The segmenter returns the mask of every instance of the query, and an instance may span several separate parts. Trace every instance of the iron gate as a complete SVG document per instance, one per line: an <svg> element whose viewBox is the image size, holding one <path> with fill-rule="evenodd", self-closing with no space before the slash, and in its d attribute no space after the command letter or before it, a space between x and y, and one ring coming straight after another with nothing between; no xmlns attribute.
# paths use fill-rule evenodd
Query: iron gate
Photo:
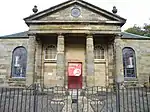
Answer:
<svg viewBox="0 0 150 112"><path fill-rule="evenodd" d="M150 88L140 88L142 87L126 88L118 89L114 90L113 88L105 87L89 87L85 89L66 89L63 87L57 87L59 86L49 88L41 89L36 86L33 88L22 89L20 88L1 88L0 91L0 112L150 112Z"/></svg>

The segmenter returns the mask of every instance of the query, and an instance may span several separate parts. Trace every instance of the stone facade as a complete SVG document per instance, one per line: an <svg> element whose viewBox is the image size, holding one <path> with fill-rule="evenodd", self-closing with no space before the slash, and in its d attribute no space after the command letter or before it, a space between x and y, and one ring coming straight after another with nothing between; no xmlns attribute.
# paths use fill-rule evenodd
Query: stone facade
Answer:
<svg viewBox="0 0 150 112"><path fill-rule="evenodd" d="M26 48L27 50L28 48L28 38L13 38L11 39L7 38L3 38L5 39L0 39L0 47L1 51L0 56L0 84L1 82L0 86L7 86L11 85L12 86L14 85L25 86L26 82L25 84L26 79L21 79L11 78L11 69L12 57L12 53L15 48L19 46L22 46Z"/></svg>
<svg viewBox="0 0 150 112"><path fill-rule="evenodd" d="M53 12L55 13L49 15L45 17L39 18L39 20L49 21L50 20L54 22L61 21L92 21L90 22L99 21L105 21L109 20L109 19L105 17L101 14L101 15L95 12L92 12L88 9L83 7L83 6L75 4L76 5L69 6L71 7L64 8L64 9L57 12ZM71 15L70 11L75 7L78 7L80 10L82 14L82 15L77 18L75 18Z"/></svg>
<svg viewBox="0 0 150 112"><path fill-rule="evenodd" d="M149 69L150 63L149 64L150 58L150 54L149 50L150 46L148 43L150 42L150 39L137 39L139 38L132 39L122 38L118 38L118 40L117 38L115 42L116 48L116 75L121 75L125 74L123 72L123 66L122 55L122 51L124 47L130 47L135 51L136 59L136 67L137 79L133 80L128 79L123 81L127 82L135 82L133 81L140 83L140 84L144 84L144 82L149 82L150 73Z"/></svg>
<svg viewBox="0 0 150 112"><path fill-rule="evenodd" d="M33 85L31 84L36 83L40 83L43 87L56 86L64 86L67 88L69 83L68 68L68 63L73 62L78 62L82 64L82 72L81 70L82 77L78 83L82 83L82 88L89 86L109 86L114 84L117 77L124 77L123 67L122 50L125 47L130 47L134 49L136 56L136 68L137 78L133 80L123 78L123 82L134 82L142 84L147 81L150 75L149 71L150 67L149 63L150 59L149 45L150 39L130 34L121 36L121 26L125 24L125 19L118 16L109 12L87 3L79 0L71 0L60 5L30 16L24 19L29 26L29 30L23 37L21 34L14 36L5 36L0 38L0 47L2 52L4 52L0 54L0 80L1 86L17 86L21 87ZM11 69L12 53L14 49L19 46L24 46L27 50L27 54L28 58L27 61L26 78L17 78L11 77ZM56 46L56 58L50 59L45 59L46 53L46 46L51 45ZM95 45L101 45L103 49L104 57L101 59L95 59ZM79 11L79 15L75 18L72 14L72 10L76 7Z"/></svg>
<svg viewBox="0 0 150 112"><path fill-rule="evenodd" d="M29 80L25 80L28 81L26 83L28 86L32 84L34 82L35 82L36 77L35 70L35 62L36 56L35 58L36 54L35 56L36 52L36 48L35 50L36 46L36 36L34 34L30 34L32 35L29 35L28 49L28 53L27 68L27 75L28 73L27 78Z"/></svg>

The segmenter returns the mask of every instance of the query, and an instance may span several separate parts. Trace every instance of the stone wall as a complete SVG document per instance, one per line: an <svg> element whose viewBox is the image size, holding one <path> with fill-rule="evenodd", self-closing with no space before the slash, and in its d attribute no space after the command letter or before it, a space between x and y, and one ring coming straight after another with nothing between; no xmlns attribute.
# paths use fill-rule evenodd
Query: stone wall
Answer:
<svg viewBox="0 0 150 112"><path fill-rule="evenodd" d="M115 46L116 50L115 48L116 54L116 75L121 75L125 74L123 72L123 68L122 53L122 49L125 47L129 47L133 48L133 49L135 52L136 58L137 78L136 82L137 80L140 84L144 84L143 83L148 81L150 74L150 43L149 45L150 41L149 39L145 40L147 39L121 39L119 38L115 40L115 44L116 48ZM126 81L124 82L128 82L130 81Z"/></svg>
<svg viewBox="0 0 150 112"><path fill-rule="evenodd" d="M108 67L105 68L108 69L108 83L111 84L113 83L114 76L117 75L124 75L123 70L122 53L122 49L125 47L130 47L134 49L135 51L136 57L137 77L138 81L142 84L147 81L150 75L150 43L149 45L150 40L134 39L122 39L119 38L115 39L115 45L116 63L112 63L114 62L113 55L113 44L108 45L108 56L107 58L108 62ZM23 39L19 38L21 39L0 39L0 47L1 51L0 56L0 80L1 86L7 86L9 85L14 86L12 85L24 86L25 84L25 79L15 79L11 78L11 67L12 55L12 51L18 46L24 46L27 50L28 46L28 39ZM79 61L83 62L83 86L86 86L86 82L85 75L86 77L85 56L85 44L84 42L80 45L74 45L74 46L70 43L65 43L66 51L65 49L66 55L66 69L67 67L67 62L72 61ZM37 75L38 82L39 82L43 79L41 76L45 75L44 74L42 75L42 66L41 51L41 44L38 43L37 45L36 60L36 66L35 70ZM116 72L114 72L114 68L113 70L114 65L116 68ZM107 75L107 70L103 70ZM104 80L106 80L107 77L105 76ZM67 78L64 80L67 81ZM97 79L97 78L98 77L94 78Z"/></svg>
<svg viewBox="0 0 150 112"><path fill-rule="evenodd" d="M13 85L20 86L24 86L25 84L25 79L17 79L11 78L11 69L12 57L12 53L15 48L19 46L24 46L27 50L28 44L28 38L25 39L21 38L17 39L13 38L14 39L0 39L0 52L1 50L0 57L0 86L10 86L8 85L13 86Z"/></svg>
<svg viewBox="0 0 150 112"><path fill-rule="evenodd" d="M104 14L101 14L97 12L84 7L80 5L74 5L67 7L56 12L51 13L48 15L43 16L37 19L36 21L42 21L47 22L45 21L51 22L49 24L38 24L30 25L30 30L31 32L40 33L88 33L104 33L109 34L120 33L121 30L120 25L117 25L107 24L107 22L111 21L109 22L115 21L114 23L116 22L115 20L109 17L104 16ZM71 11L74 7L78 7L80 9L81 15L78 17L74 17L71 15ZM68 22L69 23L63 24L58 24L55 22L62 23ZM72 23L77 23L75 22L80 23L80 22L83 24L74 24ZM104 23L106 22L106 24L103 24L104 21ZM90 24L93 23L95 24Z"/></svg>
<svg viewBox="0 0 150 112"><path fill-rule="evenodd" d="M107 86L113 83L114 73L114 62L112 61L114 61L113 57L114 59L113 54L113 42L110 42L110 39L111 41L113 37L109 36L107 36L109 37L105 36L101 35L103 36L97 37L93 40L95 40L94 44L95 42L95 45L102 45L102 46L104 49L104 59L95 59L95 85L98 86Z"/></svg>
<svg viewBox="0 0 150 112"><path fill-rule="evenodd" d="M47 46L52 45L57 46L57 37L50 35L49 35L45 37L44 36L40 37L41 41L40 39L41 42L38 43L41 43L37 45L40 47L36 50L38 50L38 53L35 55L40 59L37 61L35 61L39 64L36 66L38 71L37 74L38 78L38 82L40 82L42 86L47 87L49 87L59 85L58 79L60 78L58 77L57 77L56 73L57 65L57 59L52 60L46 59L45 58L45 51L46 47L49 47Z"/></svg>
<svg viewBox="0 0 150 112"><path fill-rule="evenodd" d="M73 5L57 12L54 12L54 13L47 16L46 14L46 17L40 18L40 20L49 21L104 21L111 20L109 19L106 17L105 17L101 14L99 14L95 12L83 7L84 6L77 5ZM71 11L74 7L78 7L80 9L81 15L78 17L74 17L71 15Z"/></svg>
<svg viewBox="0 0 150 112"><path fill-rule="evenodd" d="M81 37L80 39L79 37L77 38L72 39L70 38L66 39L65 48L66 46L65 50L66 48L65 52L66 51L65 55L66 59L66 78L65 82L67 86L68 82L68 62L81 62L82 64L82 83L83 89L86 85L86 80L85 78L87 74L86 70L85 55L85 48L86 50L85 45L85 39Z"/></svg>

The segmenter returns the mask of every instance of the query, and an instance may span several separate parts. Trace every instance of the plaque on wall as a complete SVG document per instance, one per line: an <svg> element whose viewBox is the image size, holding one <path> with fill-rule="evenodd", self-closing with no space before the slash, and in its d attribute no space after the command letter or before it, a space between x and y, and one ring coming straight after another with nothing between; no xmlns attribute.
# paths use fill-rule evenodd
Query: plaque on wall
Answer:
<svg viewBox="0 0 150 112"><path fill-rule="evenodd" d="M81 14L81 12L79 8L76 7L71 10L71 15L74 17L79 17Z"/></svg>
<svg viewBox="0 0 150 112"><path fill-rule="evenodd" d="M68 70L68 75L71 76L77 76L77 77L81 75L82 69L81 71L82 65L81 63L69 63Z"/></svg>

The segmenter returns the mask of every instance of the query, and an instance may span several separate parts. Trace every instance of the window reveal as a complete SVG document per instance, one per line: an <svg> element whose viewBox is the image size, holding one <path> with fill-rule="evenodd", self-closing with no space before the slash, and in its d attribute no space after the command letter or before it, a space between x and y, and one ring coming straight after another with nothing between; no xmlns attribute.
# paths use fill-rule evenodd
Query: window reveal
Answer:
<svg viewBox="0 0 150 112"><path fill-rule="evenodd" d="M100 45L96 45L94 48L94 58L97 59L104 59L104 48Z"/></svg>
<svg viewBox="0 0 150 112"><path fill-rule="evenodd" d="M124 77L136 77L136 65L135 67L136 64L135 53L133 49L131 48L127 47L123 49L123 61L124 73Z"/></svg>
<svg viewBox="0 0 150 112"><path fill-rule="evenodd" d="M15 48L12 54L12 69L11 76L14 77L25 77L26 76L26 72L27 58L27 52L25 48L23 47L18 47L16 48Z"/></svg>
<svg viewBox="0 0 150 112"><path fill-rule="evenodd" d="M50 45L46 47L45 50L45 59L56 59L56 57L57 51L56 46L52 45Z"/></svg>

